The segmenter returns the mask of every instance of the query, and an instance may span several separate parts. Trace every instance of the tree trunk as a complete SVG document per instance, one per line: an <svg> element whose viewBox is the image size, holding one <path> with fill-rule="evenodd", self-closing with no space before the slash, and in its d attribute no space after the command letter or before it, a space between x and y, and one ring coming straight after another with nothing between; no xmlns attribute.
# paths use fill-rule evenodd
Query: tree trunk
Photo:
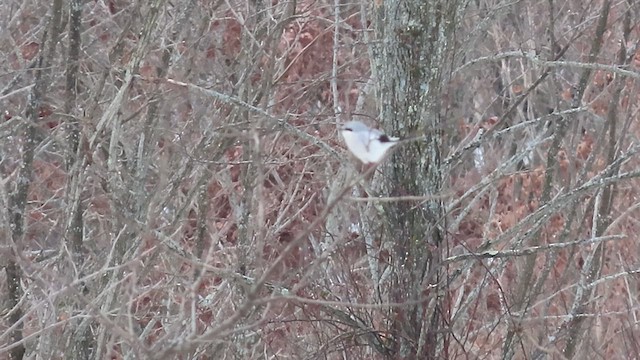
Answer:
<svg viewBox="0 0 640 360"><path fill-rule="evenodd" d="M450 67L454 30L461 3L453 1L409 1L405 2L387 1L376 8L376 32L378 44L374 52L374 74L379 82L378 102L381 106L382 124L393 129L392 133L407 135L421 134L426 138L402 145L393 155L386 186L389 196L418 195L435 196L427 202L391 202L385 210L388 224L387 235L395 243L392 263L394 272L389 298L390 302L408 304L391 310L390 331L393 335L395 357L401 359L447 357L443 350L446 338L442 336L443 316L440 262L444 236L444 214L442 201L438 197L443 188L443 177L440 170L442 145L440 107L443 90L443 79Z"/></svg>

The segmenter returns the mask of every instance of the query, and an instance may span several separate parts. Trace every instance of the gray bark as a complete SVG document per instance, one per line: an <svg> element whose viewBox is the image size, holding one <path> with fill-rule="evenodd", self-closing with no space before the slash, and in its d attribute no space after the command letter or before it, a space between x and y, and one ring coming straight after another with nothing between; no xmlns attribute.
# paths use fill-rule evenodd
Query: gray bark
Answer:
<svg viewBox="0 0 640 360"><path fill-rule="evenodd" d="M442 348L445 338L442 334L442 275L439 263L442 257L445 222L442 202L437 196L444 188L441 169L442 137L441 99L443 92L443 79L447 77L452 59L455 25L462 11L463 1L409 1L405 2L387 1L376 9L376 34L379 45L374 50L375 72L379 79L378 102L381 106L381 122L394 133L424 135L424 139L403 145L393 156L386 187L389 196L422 195L435 195L434 199L423 202L400 202L388 204L385 210L388 238L395 243L392 264L394 268L390 300L395 303L410 302L407 306L395 308L391 314L391 331L395 343L394 356L398 358L434 358Z"/></svg>

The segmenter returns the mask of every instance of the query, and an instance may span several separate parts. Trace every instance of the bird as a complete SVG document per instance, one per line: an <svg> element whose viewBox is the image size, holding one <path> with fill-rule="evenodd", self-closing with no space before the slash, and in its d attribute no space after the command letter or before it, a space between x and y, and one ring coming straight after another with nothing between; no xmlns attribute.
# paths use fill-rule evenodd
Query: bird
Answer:
<svg viewBox="0 0 640 360"><path fill-rule="evenodd" d="M399 138L388 136L379 130L370 127L359 121L350 121L342 125L341 132L347 146L353 155L366 165L371 164L376 164L381 161L388 150L398 143Z"/></svg>

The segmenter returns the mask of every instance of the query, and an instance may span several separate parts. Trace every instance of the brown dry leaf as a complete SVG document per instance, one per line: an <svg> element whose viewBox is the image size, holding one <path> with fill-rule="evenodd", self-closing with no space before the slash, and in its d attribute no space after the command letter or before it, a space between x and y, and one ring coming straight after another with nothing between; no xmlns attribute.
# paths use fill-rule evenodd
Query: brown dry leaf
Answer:
<svg viewBox="0 0 640 360"><path fill-rule="evenodd" d="M517 95L521 94L524 90L524 87L520 84L514 84L512 87L512 92Z"/></svg>
<svg viewBox="0 0 640 360"><path fill-rule="evenodd" d="M35 42L30 42L30 43L23 45L21 49L22 58L28 61L33 59L38 53L39 49L39 44Z"/></svg>

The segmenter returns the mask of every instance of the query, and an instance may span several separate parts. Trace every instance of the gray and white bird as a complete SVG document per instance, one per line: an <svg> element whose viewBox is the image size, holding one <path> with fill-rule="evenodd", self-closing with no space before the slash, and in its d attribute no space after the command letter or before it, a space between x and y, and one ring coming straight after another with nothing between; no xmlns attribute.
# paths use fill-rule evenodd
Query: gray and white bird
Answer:
<svg viewBox="0 0 640 360"><path fill-rule="evenodd" d="M398 143L399 138L389 137L379 130L371 128L359 121L350 121L341 126L341 133L345 140L347 147L351 152L356 157L365 164L374 164L380 162L388 150Z"/></svg>

